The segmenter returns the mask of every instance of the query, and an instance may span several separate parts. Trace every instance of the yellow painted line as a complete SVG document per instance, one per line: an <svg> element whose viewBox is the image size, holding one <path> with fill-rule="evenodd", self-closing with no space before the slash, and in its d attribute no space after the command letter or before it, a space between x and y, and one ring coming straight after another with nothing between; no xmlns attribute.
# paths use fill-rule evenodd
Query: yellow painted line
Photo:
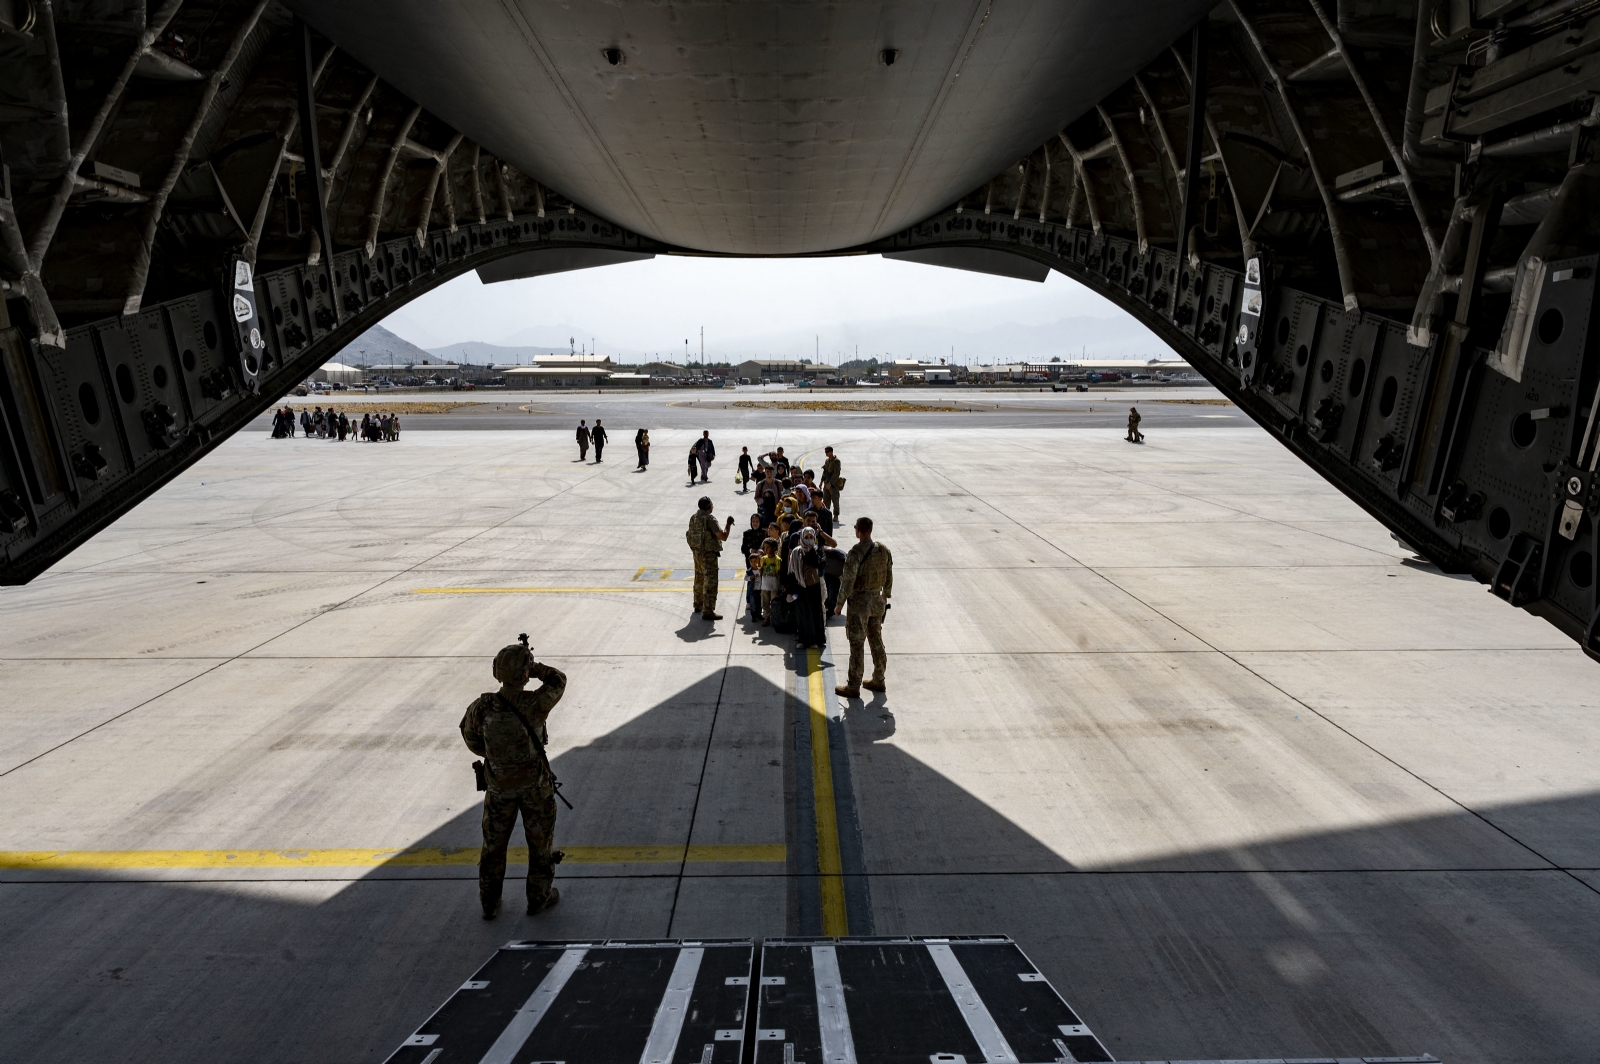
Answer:
<svg viewBox="0 0 1600 1064"><path fill-rule="evenodd" d="M667 592L680 593L692 591L692 581L685 581L679 586L655 585L596 587L571 586L555 587L449 587L412 589L412 594L450 594L455 595L514 594L621 593L658 593ZM718 592L743 590L743 581L735 583L719 583Z"/></svg>
<svg viewBox="0 0 1600 1064"><path fill-rule="evenodd" d="M824 936L845 936L849 934L847 912L843 889L842 870L826 714L827 705L824 689L820 650L814 648L807 650L808 692L812 761L814 808L820 882L823 931Z"/></svg>
<svg viewBox="0 0 1600 1064"><path fill-rule="evenodd" d="M423 867L476 865L480 853L478 847L421 847L380 849L185 850L0 851L0 870L130 871L135 870L244 868ZM606 846L564 846L565 863L585 864L678 863L783 863L787 858L784 844L722 844L718 845ZM509 847L508 862L524 865L529 857L527 847Z"/></svg>

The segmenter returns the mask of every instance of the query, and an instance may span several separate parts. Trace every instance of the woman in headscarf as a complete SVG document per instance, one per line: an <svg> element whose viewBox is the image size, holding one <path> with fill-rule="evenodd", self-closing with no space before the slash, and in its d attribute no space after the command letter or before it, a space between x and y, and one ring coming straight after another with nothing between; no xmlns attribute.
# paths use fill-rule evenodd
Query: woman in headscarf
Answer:
<svg viewBox="0 0 1600 1064"><path fill-rule="evenodd" d="M807 528L801 531L799 544L789 553L788 565L793 584L799 588L799 597L795 604L797 617L797 646L802 649L823 647L825 618L823 613L822 560L817 548L817 538L814 530Z"/></svg>
<svg viewBox="0 0 1600 1064"><path fill-rule="evenodd" d="M641 428L636 431L635 443L638 456L638 470L643 471L647 469L649 457L650 442L647 429Z"/></svg>

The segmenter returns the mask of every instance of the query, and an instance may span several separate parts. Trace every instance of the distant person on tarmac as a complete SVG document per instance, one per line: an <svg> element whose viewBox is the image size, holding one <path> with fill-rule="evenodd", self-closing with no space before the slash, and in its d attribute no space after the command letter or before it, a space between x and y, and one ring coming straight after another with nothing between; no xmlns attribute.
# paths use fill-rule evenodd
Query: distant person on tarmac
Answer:
<svg viewBox="0 0 1600 1064"><path fill-rule="evenodd" d="M650 442L647 429L641 428L636 431L635 443L638 456L638 471L645 471L648 466Z"/></svg>
<svg viewBox="0 0 1600 1064"><path fill-rule="evenodd" d="M836 522L842 512L840 498L845 481L842 475L842 463L835 455L833 447L829 446L824 449L826 455L822 470L823 504L831 510Z"/></svg>
<svg viewBox="0 0 1600 1064"><path fill-rule="evenodd" d="M753 460L749 453L748 447L743 446L738 465L738 473L741 483L741 493L747 493L749 489L749 482L751 478L753 469Z"/></svg>
<svg viewBox="0 0 1600 1064"><path fill-rule="evenodd" d="M585 420L580 420L580 423L576 430L576 440L580 455L580 462L586 461L587 452L590 442L590 433Z"/></svg>
<svg viewBox="0 0 1600 1064"><path fill-rule="evenodd" d="M790 478L790 463L784 454L784 449L780 446L773 451L761 456L764 459L770 459L777 480L782 481Z"/></svg>
<svg viewBox="0 0 1600 1064"><path fill-rule="evenodd" d="M1130 408L1127 424L1127 432L1126 441L1131 442L1142 443L1144 438L1138 427L1142 419L1135 406Z"/></svg>
<svg viewBox="0 0 1600 1064"><path fill-rule="evenodd" d="M708 482L710 467L715 458L715 447L710 437L709 430L704 430L701 439L694 443L694 452L699 468L700 479L702 483Z"/></svg>
<svg viewBox="0 0 1600 1064"><path fill-rule="evenodd" d="M603 448L608 439L607 434L600 421L597 417L596 423L590 434L596 453L596 463L603 462Z"/></svg>

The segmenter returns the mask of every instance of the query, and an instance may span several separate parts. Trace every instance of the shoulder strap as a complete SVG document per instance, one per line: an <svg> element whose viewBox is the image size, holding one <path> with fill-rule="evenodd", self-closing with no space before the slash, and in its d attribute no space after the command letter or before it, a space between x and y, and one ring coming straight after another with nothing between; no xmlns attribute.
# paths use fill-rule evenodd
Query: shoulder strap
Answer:
<svg viewBox="0 0 1600 1064"><path fill-rule="evenodd" d="M497 691L494 695L495 699L509 711L521 724L544 764L545 770L549 777L555 797L569 808L573 808L572 804L561 792L561 783L555 774L548 758L547 752L543 743L516 706Z"/></svg>
<svg viewBox="0 0 1600 1064"><path fill-rule="evenodd" d="M531 727L516 705L497 691L493 697L498 701L500 705L513 715L522 726L541 758L545 760L547 769L549 768L548 757L543 743L539 738L536 730Z"/></svg>

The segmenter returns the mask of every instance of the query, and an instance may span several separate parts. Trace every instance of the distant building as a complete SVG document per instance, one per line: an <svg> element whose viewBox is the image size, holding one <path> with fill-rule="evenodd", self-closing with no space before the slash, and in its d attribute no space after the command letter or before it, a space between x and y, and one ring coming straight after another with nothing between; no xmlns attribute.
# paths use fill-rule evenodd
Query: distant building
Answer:
<svg viewBox="0 0 1600 1064"><path fill-rule="evenodd" d="M551 368L598 368L610 371L618 368L608 356L598 356L594 354L551 354L533 356L533 364L538 367Z"/></svg>
<svg viewBox="0 0 1600 1064"><path fill-rule="evenodd" d="M610 370L596 365L586 366L526 366L510 369L505 374L507 388L599 387L613 375Z"/></svg>
<svg viewBox="0 0 1600 1064"><path fill-rule="evenodd" d="M651 379L651 374L642 372L616 372L611 374L604 380L604 384L609 387L649 387Z"/></svg>
<svg viewBox="0 0 1600 1064"><path fill-rule="evenodd" d="M363 376L363 371L356 367L329 361L311 374L309 379L322 382L351 384L360 382Z"/></svg>
<svg viewBox="0 0 1600 1064"><path fill-rule="evenodd" d="M638 372L657 377L668 377L680 379L688 379L692 374L689 367L669 362L658 362L646 363L638 368Z"/></svg>
<svg viewBox="0 0 1600 1064"><path fill-rule="evenodd" d="M925 364L913 359L896 359L880 363L879 372L897 380L908 374L920 376L922 371L927 368Z"/></svg>
<svg viewBox="0 0 1600 1064"><path fill-rule="evenodd" d="M430 377L439 375L452 376L459 372L460 367L452 363L433 363L425 361L418 363L373 365L366 367L367 376L409 376Z"/></svg>
<svg viewBox="0 0 1600 1064"><path fill-rule="evenodd" d="M804 364L798 361L782 360L747 360L732 368L732 375L756 382L764 379L775 382L789 382L802 379L809 379L837 374L839 367L823 364ZM728 370L724 368L723 373L728 374Z"/></svg>
<svg viewBox="0 0 1600 1064"><path fill-rule="evenodd" d="M1028 364L1018 363L1016 364L1007 364L970 367L970 374L973 379L981 381L1021 380L1029 370Z"/></svg>

